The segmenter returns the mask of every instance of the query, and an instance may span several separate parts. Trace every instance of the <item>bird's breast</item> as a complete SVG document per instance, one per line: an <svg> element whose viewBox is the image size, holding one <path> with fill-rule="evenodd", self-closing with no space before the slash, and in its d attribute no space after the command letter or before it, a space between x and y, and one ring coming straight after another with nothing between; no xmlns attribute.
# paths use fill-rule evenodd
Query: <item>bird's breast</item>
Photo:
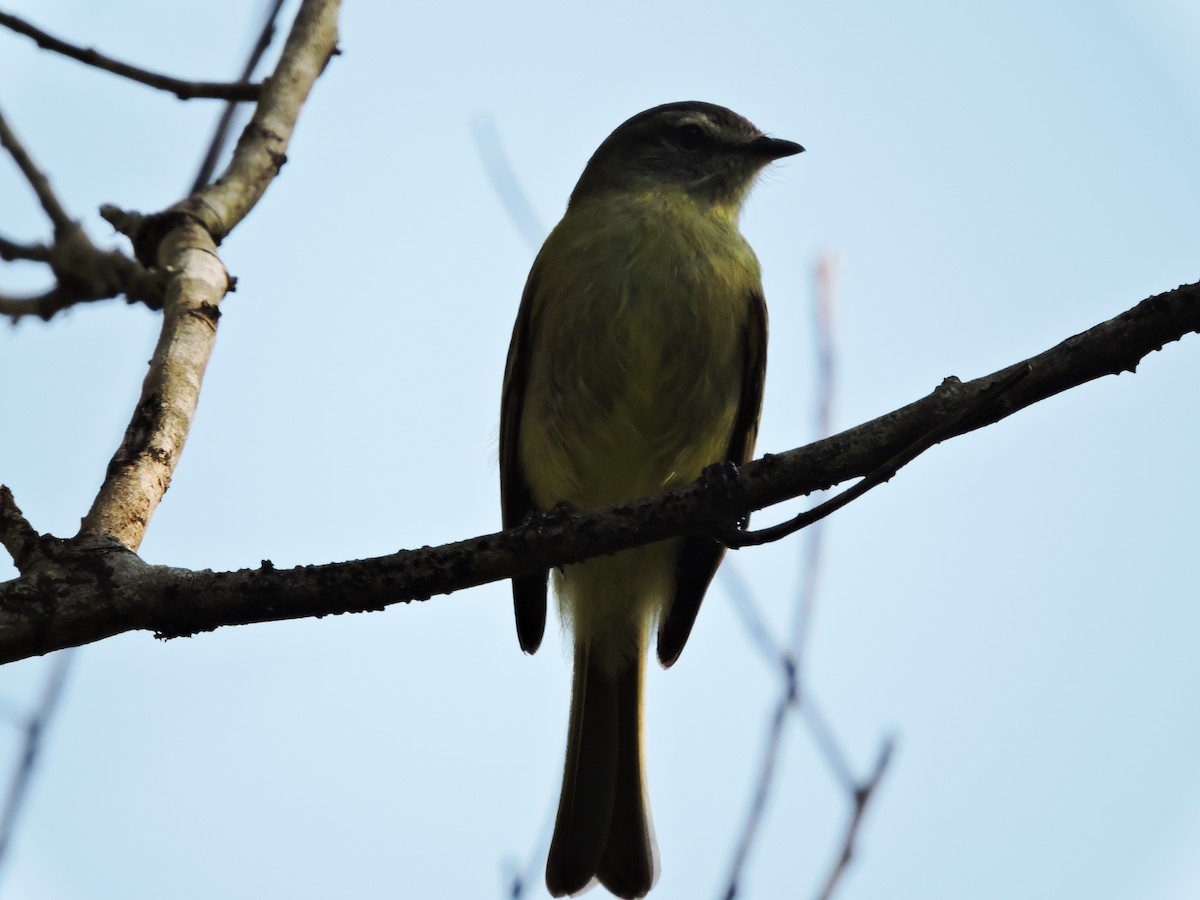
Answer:
<svg viewBox="0 0 1200 900"><path fill-rule="evenodd" d="M547 241L535 271L537 283L533 309L531 363L521 430L521 458L537 503L545 509L563 500L581 509L654 493L667 487L694 480L707 465L726 457L741 392L752 295L760 289L756 259L734 227L716 222L626 216L574 229L569 215Z"/></svg>

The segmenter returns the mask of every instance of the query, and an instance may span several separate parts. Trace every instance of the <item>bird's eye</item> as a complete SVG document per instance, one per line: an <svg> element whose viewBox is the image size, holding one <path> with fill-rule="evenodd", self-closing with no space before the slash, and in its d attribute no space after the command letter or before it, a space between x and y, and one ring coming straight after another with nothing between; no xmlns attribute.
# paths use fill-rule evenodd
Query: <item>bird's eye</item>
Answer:
<svg viewBox="0 0 1200 900"><path fill-rule="evenodd" d="M675 130L675 141L679 147L685 150L692 151L698 149L703 143L705 138L705 134L702 128L695 124L686 124L679 127Z"/></svg>

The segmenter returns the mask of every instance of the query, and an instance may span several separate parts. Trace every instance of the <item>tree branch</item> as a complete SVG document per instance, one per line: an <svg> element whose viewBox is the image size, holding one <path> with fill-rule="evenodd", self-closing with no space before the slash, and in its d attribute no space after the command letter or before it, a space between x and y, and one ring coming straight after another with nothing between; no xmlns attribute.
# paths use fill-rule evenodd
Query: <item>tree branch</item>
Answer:
<svg viewBox="0 0 1200 900"><path fill-rule="evenodd" d="M39 549L42 539L32 527L16 504L10 489L6 486L0 484L0 543L9 553L20 571L24 571L32 566L35 560L41 557Z"/></svg>
<svg viewBox="0 0 1200 900"><path fill-rule="evenodd" d="M894 749L894 742L888 738L882 743L871 775L864 781L855 785L853 792L853 807L841 843L841 851L836 859L818 896L818 900L829 900L849 867L856 849L857 839L867 808L877 789L890 762Z"/></svg>
<svg viewBox="0 0 1200 900"><path fill-rule="evenodd" d="M787 678L783 695L777 703L770 720L758 776L753 793L749 812L737 844L725 890L722 895L725 900L734 900L738 893L742 872L748 859L750 850L757 837L758 829L765 811L783 739L786 715L798 702L797 684L795 669L789 658L786 662Z"/></svg>
<svg viewBox="0 0 1200 900"><path fill-rule="evenodd" d="M191 193L197 192L209 183L226 141L237 107L236 101L230 101L226 105L220 117L213 136L191 188ZM275 24L285 0L272 0L262 28L243 69L242 81L248 83L275 35Z"/></svg>
<svg viewBox="0 0 1200 900"><path fill-rule="evenodd" d="M434 548L406 551L382 558L281 570L266 561L260 569L218 573L148 565L113 538L113 532L141 534L136 522L112 530L85 528L78 539L48 549L49 561L28 565L21 577L0 586L0 663L141 629L166 637L186 635L223 626L381 609L394 603L414 601L683 534L717 534L752 511L868 473L941 422L973 407L985 391L1025 367L1030 373L996 402L958 422L954 435L978 429L1067 389L1108 374L1134 370L1143 356L1200 328L1200 283L1149 298L1130 310L1028 360L965 384L951 377L928 397L857 427L786 453L766 456L743 467L733 491L726 480L707 478L661 495L579 515L553 513L526 526ZM161 401L150 392L139 407L149 420L163 416Z"/></svg>
<svg viewBox="0 0 1200 900"><path fill-rule="evenodd" d="M141 301L154 310L162 308L168 273L181 270L172 250L161 251L170 232L190 220L222 222L208 248L201 248L204 253L215 252L215 246L253 206L281 167L292 129L309 89L336 46L337 2L303 2L276 70L224 177L210 189L217 197L195 194L165 213L146 217L124 214L108 206L101 213L133 239L140 264L116 251L103 252L92 243L80 225L69 218L47 181L0 113L0 145L7 149L29 182L54 226L53 246L23 245L0 238L0 258L49 262L58 284L40 295L20 298L0 295L0 313L15 322L29 315L47 320L72 305L124 295L129 302ZM0 13L0 23L37 39L52 49L105 59L92 51L79 51L11 15ZM252 53L252 65L257 63L268 42L282 0L277 0ZM114 68L106 63L100 66L134 78L134 67ZM258 85L251 94L230 99L250 99L259 96ZM175 87L191 83L164 79ZM145 511L147 515L159 501L152 500Z"/></svg>
<svg viewBox="0 0 1200 900"><path fill-rule="evenodd" d="M20 815L26 800L48 727L59 704L75 652L69 650L60 654L51 664L51 670L43 688L41 698L33 711L27 715L23 727L23 744L17 765L12 775L0 816L0 866L6 861Z"/></svg>
<svg viewBox="0 0 1200 900"><path fill-rule="evenodd" d="M56 236L73 228L75 224L58 200L52 189L46 176L40 171L8 124L0 111L0 146L7 150L33 189L43 209L53 224Z"/></svg>
<svg viewBox="0 0 1200 900"><path fill-rule="evenodd" d="M220 302L230 282L209 234L195 222L185 222L171 231L160 256L178 273L169 283L165 299L163 324L137 406L122 442L108 467L105 479L82 525L80 535L108 535L136 551L143 537L150 518L166 490L188 434L198 404L200 388L215 337Z"/></svg>
<svg viewBox="0 0 1200 900"><path fill-rule="evenodd" d="M1003 397L1005 393L1028 374L1028 370L1015 367L1011 373L1001 380L988 385L980 393L974 405L962 409L954 415L942 421L930 431L867 474L850 488L822 503L784 522L754 531L744 531L732 525L717 537L730 549L742 549L749 546L760 546L777 541L817 523L892 478L902 468L924 452L954 433L960 422L972 415L983 411Z"/></svg>
<svg viewBox="0 0 1200 900"><path fill-rule="evenodd" d="M0 294L0 316L7 316L14 324L24 317L34 316L47 320L67 305L59 288L55 287L40 294L26 297L16 297Z"/></svg>
<svg viewBox="0 0 1200 900"><path fill-rule="evenodd" d="M141 302L152 309L161 309L170 272L163 269L149 269L117 250L103 251L93 243L79 224L72 222L68 229L58 232L53 245L46 249L46 258L40 261L48 263L57 280L56 286L37 296L24 298L0 296L0 316L8 316L14 323L27 316L36 316L47 321L59 312L76 304L103 300L124 295L128 303Z"/></svg>
<svg viewBox="0 0 1200 900"><path fill-rule="evenodd" d="M244 82L232 83L201 81L189 81L153 72L121 62L90 48L82 48L53 36L15 15L0 12L0 25L34 40L40 48L57 53L93 67L103 70L144 85L172 93L181 100L198 99L214 99L243 102L257 100L263 85Z"/></svg>
<svg viewBox="0 0 1200 900"><path fill-rule="evenodd" d="M299 113L313 85L337 50L338 0L305 0L298 13L275 71L265 82L259 104L242 133L228 167L218 179L174 206L167 214L191 216L201 221L218 245L258 202L287 159L286 150Z"/></svg>
<svg viewBox="0 0 1200 900"><path fill-rule="evenodd" d="M304 0L276 68L225 174L218 181L162 214L145 217L127 214L108 206L101 213L132 238L139 258L144 264L151 254L159 266L175 273L166 293L163 327L134 414L80 532L80 537L108 537L136 551L152 515L166 490L190 430L206 366L214 344L220 301L231 283L216 254L216 245L261 197L279 169L301 107L337 44L337 0Z"/></svg>
<svg viewBox="0 0 1200 900"><path fill-rule="evenodd" d="M0 236L0 260L9 261L23 260L38 262L49 262L51 249L43 244L23 244L15 242Z"/></svg>
<svg viewBox="0 0 1200 900"><path fill-rule="evenodd" d="M0 315L7 316L15 323L25 316L37 316L46 321L60 311L77 303L106 299L124 294L129 302L142 301L152 308L160 308L165 284L164 273L148 269L116 250L104 251L94 245L80 224L70 218L51 188L47 178L36 165L0 112L0 143L10 154L32 188L53 225L54 239L52 245L26 245L0 238L0 258L9 261L20 259L48 264L58 280L54 287L37 296L20 298L0 296Z"/></svg>

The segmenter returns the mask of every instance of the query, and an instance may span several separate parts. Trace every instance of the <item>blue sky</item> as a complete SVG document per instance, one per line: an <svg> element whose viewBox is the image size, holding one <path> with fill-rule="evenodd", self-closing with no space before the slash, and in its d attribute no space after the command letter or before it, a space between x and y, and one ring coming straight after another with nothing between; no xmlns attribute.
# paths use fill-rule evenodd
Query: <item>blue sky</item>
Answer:
<svg viewBox="0 0 1200 900"><path fill-rule="evenodd" d="M192 437L141 551L152 562L214 570L343 560L466 537L499 528L495 453L500 383L511 324L532 253L492 189L472 136L472 121L489 116L541 222L554 222L590 152L626 116L660 102L697 98L725 104L809 151L772 169L749 200L742 226L761 258L773 332L760 452L788 449L812 439L811 268L823 252L839 257L837 429L851 426L929 393L945 376L975 377L1012 363L1199 274L1200 13L1180 2L821 4L765 2L432 5L346 4L341 49L304 111L282 176L221 250L240 287L228 298ZM1191 898L1200 894L1200 703L1199 422L1200 339L1193 337L1148 358L1136 373L1084 386L933 451L830 521L805 675L856 768L865 773L884 734L899 747L864 829L841 898ZM81 651L2 882L7 896L44 900L96 897L503 897L506 873L536 852L559 782L570 672L555 628L535 658L519 653L504 584L379 614L247 627L166 643L132 633ZM655 898L718 896L748 800L778 680L756 653L718 585L678 666L649 674L648 774L664 870ZM73 534L125 427L158 329L156 315L115 302L0 331L0 477L39 530ZM177 200L192 178L218 107L185 103L39 52L28 41L0 33L0 105L73 212L104 238L99 203L154 210ZM241 68L260 5L215 0L190 15L174 4L40 1L5 5L53 32L181 77L226 78ZM741 897L809 897L823 876L847 812L844 798L797 721L785 741L779 779ZM766 615L781 633L790 621L802 543L796 539L734 555ZM0 234L43 239L47 228L25 186L6 163L0 166ZM48 663L36 660L0 669L0 694L17 705L33 697ZM0 290L39 289L41 273L6 265ZM18 751L16 733L0 732L0 765Z"/></svg>

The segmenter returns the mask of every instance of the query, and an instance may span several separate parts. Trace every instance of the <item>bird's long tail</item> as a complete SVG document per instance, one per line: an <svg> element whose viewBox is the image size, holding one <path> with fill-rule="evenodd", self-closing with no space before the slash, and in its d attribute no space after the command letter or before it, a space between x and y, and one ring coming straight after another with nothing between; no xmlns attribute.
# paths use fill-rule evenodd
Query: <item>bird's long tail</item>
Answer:
<svg viewBox="0 0 1200 900"><path fill-rule="evenodd" d="M578 892L596 878L618 898L639 898L647 895L657 875L656 851L645 786L642 746L642 691L646 653L639 653L613 674L587 646L576 643L566 762L557 818L547 863L546 880L551 894L558 897Z"/></svg>

